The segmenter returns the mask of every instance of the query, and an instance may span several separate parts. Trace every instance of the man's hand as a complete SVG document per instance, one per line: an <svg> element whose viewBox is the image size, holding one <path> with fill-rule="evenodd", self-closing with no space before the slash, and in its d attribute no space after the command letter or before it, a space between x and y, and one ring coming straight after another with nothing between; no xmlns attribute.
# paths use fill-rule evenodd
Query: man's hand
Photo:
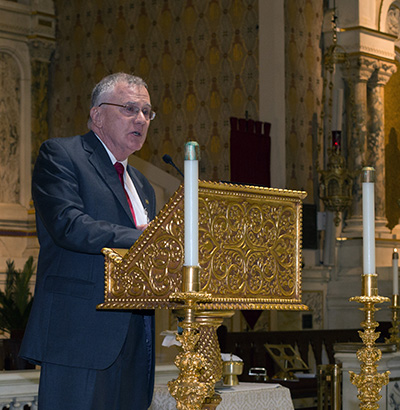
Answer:
<svg viewBox="0 0 400 410"><path fill-rule="evenodd" d="M143 231L147 228L149 224L142 224L144 225L140 225L136 226L137 229Z"/></svg>

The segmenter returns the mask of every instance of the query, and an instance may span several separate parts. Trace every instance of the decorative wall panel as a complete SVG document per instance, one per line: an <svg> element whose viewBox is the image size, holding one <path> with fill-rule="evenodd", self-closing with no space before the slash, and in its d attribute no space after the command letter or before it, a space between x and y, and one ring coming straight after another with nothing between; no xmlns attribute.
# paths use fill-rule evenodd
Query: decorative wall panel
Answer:
<svg viewBox="0 0 400 410"><path fill-rule="evenodd" d="M172 156L179 167L183 165L183 149L185 142L192 139L199 142L202 152L200 167L200 178L208 180L230 180L229 144L230 116L245 117L246 111L251 119L258 120L258 0L252 0L157 0L141 1L103 0L82 2L77 0L68 2L56 0L56 13L58 18L57 37L57 47L51 80L50 136L67 136L85 132L88 115L91 89L106 74L118 71L131 72L144 78L148 84L153 105L158 115L151 125L146 143L138 155L157 166L175 174L161 159L166 153Z"/></svg>
<svg viewBox="0 0 400 410"><path fill-rule="evenodd" d="M305 190L308 194L307 202L314 203L318 200L318 194L314 188L314 183L318 178L313 160L313 152L316 148L318 122L320 118L322 90L321 66L322 54L320 45L323 17L323 0L285 0L285 28L286 100L286 174L287 188Z"/></svg>
<svg viewBox="0 0 400 410"><path fill-rule="evenodd" d="M1 188L0 193L0 203L19 203L20 181L20 151L21 137L20 133L21 103L21 74L16 60L8 53L4 52L0 52L0 184Z"/></svg>

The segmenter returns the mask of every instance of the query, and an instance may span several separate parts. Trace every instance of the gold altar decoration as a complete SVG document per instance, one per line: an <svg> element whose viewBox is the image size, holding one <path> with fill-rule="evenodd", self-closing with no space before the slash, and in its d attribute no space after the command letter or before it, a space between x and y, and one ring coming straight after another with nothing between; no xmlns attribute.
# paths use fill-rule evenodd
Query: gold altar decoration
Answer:
<svg viewBox="0 0 400 410"><path fill-rule="evenodd" d="M393 295L392 296L392 306L391 304L390 308L392 311L392 326L389 330L390 336L390 338L385 338L385 343L391 344L395 344L398 350L399 350L400 346L399 327L400 323L399 316L399 311L400 307L398 303L398 301L399 295L395 294Z"/></svg>
<svg viewBox="0 0 400 410"><path fill-rule="evenodd" d="M321 199L324 203L326 209L335 213L334 223L337 227L341 220L339 214L347 209L352 202L352 195L353 179L355 174L348 171L345 158L340 152L340 151L333 148L328 150L328 161L326 170L317 170L321 175L319 187L319 194Z"/></svg>
<svg viewBox="0 0 400 410"><path fill-rule="evenodd" d="M169 393L175 398L178 410L201 410L203 404L207 397L214 397L215 393L214 388L215 381L201 380L201 373L207 366L207 360L204 354L198 349L198 345L200 338L200 324L196 322L196 316L197 303L200 301L205 301L210 299L210 295L203 292L199 292L199 271L198 267L192 266L184 266L183 270L182 291L171 295L171 300L180 301L184 303L182 311L184 318L180 325L183 330L181 334L176 335L177 340L181 343L182 350L177 356L175 360L175 364L180 370L178 378L168 382Z"/></svg>
<svg viewBox="0 0 400 410"><path fill-rule="evenodd" d="M242 374L244 365L243 361L236 361L232 359L232 353L229 361L224 361L223 364L223 380L225 385L232 386L239 385L238 376Z"/></svg>
<svg viewBox="0 0 400 410"><path fill-rule="evenodd" d="M350 370L350 380L358 389L358 398L360 401L359 409L366 410L374 410L379 408L378 402L381 398L380 392L383 386L389 383L389 371L382 373L377 372L378 362L382 356L381 350L376 347L375 342L381 333L375 331L379 324L374 317L375 312L380 309L375 307L375 304L389 301L389 298L378 296L377 281L377 274L366 274L362 276L362 285L363 295L350 298L350 301L354 301L365 304L360 310L364 311L365 317L361 325L364 329L364 332L358 331L363 342L364 346L357 351L357 357L360 362L361 371L358 375Z"/></svg>
<svg viewBox="0 0 400 410"><path fill-rule="evenodd" d="M199 240L200 290L212 295L212 302L199 303L199 308L215 310L248 309L252 310L265 309L308 310L301 302L301 231L302 201L306 196L306 192L199 181ZM103 309L150 309L157 308L180 309L181 303L170 301L170 295L181 291L184 248L184 226L183 185L181 185L168 202L135 243L128 251L108 248L102 249L105 256L105 302L98 306Z"/></svg>
<svg viewBox="0 0 400 410"><path fill-rule="evenodd" d="M306 306L301 304L301 228L302 202L306 192L220 183L199 181L199 267L183 266L184 254L184 188L182 184L157 216L129 250L104 248L105 262L105 300L98 309L146 309L165 308L174 310L179 317L185 317L181 325L183 332L177 336L183 348L174 361L180 371L179 377L169 383L169 391L176 400L178 410L216 409L221 399L214 391L214 384L222 378L222 360L216 330L225 317L230 317L234 310L276 309L287 310L308 310Z"/></svg>

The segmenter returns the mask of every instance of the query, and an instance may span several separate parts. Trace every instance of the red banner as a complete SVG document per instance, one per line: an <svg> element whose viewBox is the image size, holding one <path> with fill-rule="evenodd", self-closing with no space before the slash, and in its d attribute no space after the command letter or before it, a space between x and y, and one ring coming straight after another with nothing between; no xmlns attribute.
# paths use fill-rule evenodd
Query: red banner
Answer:
<svg viewBox="0 0 400 410"><path fill-rule="evenodd" d="M230 148L231 158L231 183L248 184L270 187L270 161L271 143L270 132L271 124L258 121L242 119L230 117L231 131Z"/></svg>

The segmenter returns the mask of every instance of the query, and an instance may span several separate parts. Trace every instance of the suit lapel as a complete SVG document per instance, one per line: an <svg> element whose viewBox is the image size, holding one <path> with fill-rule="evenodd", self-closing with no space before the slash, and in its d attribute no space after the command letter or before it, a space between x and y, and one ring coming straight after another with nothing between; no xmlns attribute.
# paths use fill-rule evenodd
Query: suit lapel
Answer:
<svg viewBox="0 0 400 410"><path fill-rule="evenodd" d="M131 220L133 225L135 224L123 189L117 174L109 156L101 143L93 132L83 135L83 147L88 153L88 160L96 170L96 171L101 177L109 188L117 198L124 210Z"/></svg>

